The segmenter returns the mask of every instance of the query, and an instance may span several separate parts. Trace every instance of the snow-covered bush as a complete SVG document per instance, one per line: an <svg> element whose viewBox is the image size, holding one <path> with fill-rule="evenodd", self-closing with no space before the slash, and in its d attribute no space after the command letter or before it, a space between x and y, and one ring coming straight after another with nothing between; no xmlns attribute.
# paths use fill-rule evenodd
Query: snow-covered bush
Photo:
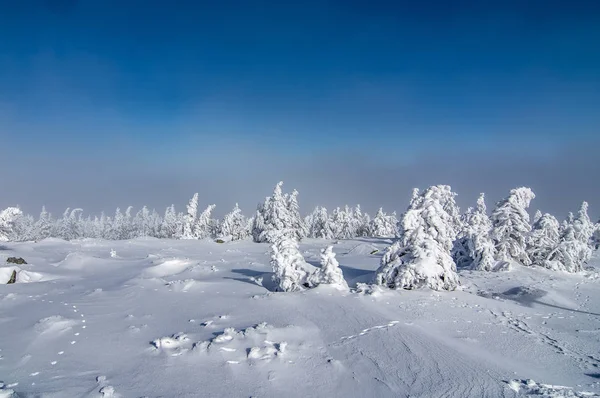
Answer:
<svg viewBox="0 0 600 398"><path fill-rule="evenodd" d="M522 187L511 190L510 195L498 203L491 216L492 226L492 237L497 253L497 259L505 261L516 261L524 265L531 265L531 261L527 253L526 246L526 237L531 230L529 215L527 211L531 201L536 197L530 188Z"/></svg>
<svg viewBox="0 0 600 398"><path fill-rule="evenodd" d="M344 290L348 290L348 286L343 276L343 273L336 258L336 255L333 251L333 246L329 246L321 250L321 267L315 271L312 275L309 276L309 281L311 285L329 284Z"/></svg>
<svg viewBox="0 0 600 398"><path fill-rule="evenodd" d="M429 188L420 195L416 189L408 209L403 215L399 223L400 238L388 248L382 258L380 267L376 272L375 283L394 289L413 289L423 287L428 287L437 290L455 290L459 283L456 267L450 255L452 244L457 234L457 218L458 210L454 201L454 194L449 186L440 185Z"/></svg>
<svg viewBox="0 0 600 398"><path fill-rule="evenodd" d="M277 237L271 236L267 237L274 242L271 247L271 263L274 273L272 278L277 287L277 291L290 292L303 290L313 286L310 280L310 276L315 272L315 268L306 262L298 248L298 242L287 233L282 231L276 231L276 233L280 232Z"/></svg>

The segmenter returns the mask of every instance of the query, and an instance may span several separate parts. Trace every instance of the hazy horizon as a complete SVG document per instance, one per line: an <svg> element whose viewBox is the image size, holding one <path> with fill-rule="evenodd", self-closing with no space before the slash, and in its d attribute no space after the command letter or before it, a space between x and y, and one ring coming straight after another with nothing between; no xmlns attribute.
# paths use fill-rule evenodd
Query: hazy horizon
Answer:
<svg viewBox="0 0 600 398"><path fill-rule="evenodd" d="M530 186L537 195L531 206L562 218L588 200L594 221L600 217L600 187L595 178L600 172L597 150L600 143L600 53L595 49L600 39L600 5L595 2L508 1L479 3L415 2L309 1L300 4L225 2L90 2L74 0L44 0L29 2L0 2L0 34L11 39L0 42L0 140L3 148L4 188L0 206L20 205L25 212L36 215L44 204L56 216L69 207L81 207L88 213L113 212L118 207L146 205L161 212L172 203L181 211L193 193L200 192L200 205L217 204L216 215L227 213L237 201L248 216L281 179L287 190L298 189L303 214L320 204L327 207L360 204L371 214L379 207L401 213L407 206L412 188L447 183L457 192L461 210L474 204L479 192L486 192L488 209L515 187Z"/></svg>

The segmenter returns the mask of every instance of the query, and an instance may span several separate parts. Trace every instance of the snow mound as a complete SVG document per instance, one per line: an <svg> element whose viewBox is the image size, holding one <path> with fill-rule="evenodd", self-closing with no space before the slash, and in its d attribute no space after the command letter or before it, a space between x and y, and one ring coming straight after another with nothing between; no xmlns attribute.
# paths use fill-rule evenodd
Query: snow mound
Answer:
<svg viewBox="0 0 600 398"><path fill-rule="evenodd" d="M162 337L151 342L155 350L160 351L168 355L173 356L178 356L188 351L192 347L192 343L188 336L184 333L180 332L168 337Z"/></svg>
<svg viewBox="0 0 600 398"><path fill-rule="evenodd" d="M101 266L105 265L105 259L94 257L81 252L71 252L61 261L52 265L56 267L72 270L79 270L90 267L97 266Z"/></svg>
<svg viewBox="0 0 600 398"><path fill-rule="evenodd" d="M551 398L572 397L579 398L600 397L600 395L589 392L578 392L569 387L540 384L530 379L525 380L512 380L508 382L508 386L520 396L531 397L541 396L542 397Z"/></svg>
<svg viewBox="0 0 600 398"><path fill-rule="evenodd" d="M71 329L77 322L72 319L68 319L58 315L54 315L40 320L34 325L34 330L40 334L48 335L49 334L60 334Z"/></svg>
<svg viewBox="0 0 600 398"><path fill-rule="evenodd" d="M161 263L148 268L144 271L144 275L148 277L156 277L160 278L173 275L179 274L188 269L193 263L192 261L186 258L174 258L172 259L165 260Z"/></svg>
<svg viewBox="0 0 600 398"><path fill-rule="evenodd" d="M0 381L0 398L18 398L17 394L11 389L6 386L4 382Z"/></svg>
<svg viewBox="0 0 600 398"><path fill-rule="evenodd" d="M12 275L14 269L16 272L16 283L26 283L39 282L44 279L44 275L40 273L29 271L22 270L21 268L13 266L14 267L0 267L0 284L6 284L10 279Z"/></svg>
<svg viewBox="0 0 600 398"><path fill-rule="evenodd" d="M198 342L193 346L196 350L210 354L218 353L227 364L239 364L244 362L251 365L265 362L269 362L275 359L289 356L288 342L284 340L284 336L293 337L293 328L276 328L263 322L257 325L238 331L233 328L226 328L222 333L217 335L212 339L208 341Z"/></svg>

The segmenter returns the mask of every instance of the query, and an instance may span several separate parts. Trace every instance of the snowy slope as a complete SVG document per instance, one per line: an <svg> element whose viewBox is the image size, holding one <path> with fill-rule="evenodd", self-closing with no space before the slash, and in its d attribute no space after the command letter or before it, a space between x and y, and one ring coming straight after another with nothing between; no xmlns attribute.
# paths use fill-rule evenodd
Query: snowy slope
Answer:
<svg viewBox="0 0 600 398"><path fill-rule="evenodd" d="M451 292L374 290L371 294L343 292L324 286L303 293L275 293L268 291L270 274L268 245L243 242L180 241L148 239L114 242L91 240L68 242L53 239L35 243L5 244L0 253L0 264L9 256L22 256L29 264L18 266L23 277L14 285L0 284L0 376L6 393L10 388L23 397L162 397L459 397L586 396L575 391L600 394L600 278L598 274L572 275L521 267L505 273L461 272L462 291ZM333 245L350 287L368 280L378 265L381 251L390 241L383 239L357 239ZM309 239L299 246L307 261L318 266L320 250L331 242ZM13 269L0 272L1 279Z"/></svg>

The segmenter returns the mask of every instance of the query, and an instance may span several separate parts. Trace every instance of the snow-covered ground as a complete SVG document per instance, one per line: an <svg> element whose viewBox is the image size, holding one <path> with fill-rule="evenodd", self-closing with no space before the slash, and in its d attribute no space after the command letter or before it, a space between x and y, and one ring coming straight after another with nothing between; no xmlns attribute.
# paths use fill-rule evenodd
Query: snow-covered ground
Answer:
<svg viewBox="0 0 600 398"><path fill-rule="evenodd" d="M0 381L1 398L13 390L21 397L428 397L599 396L600 387L600 276L594 272L572 275L535 268L518 267L509 272L460 272L462 290L452 292L371 290L361 293L340 291L326 285L302 293L274 293L270 291L269 245L246 242L179 241L147 239L114 242L94 240L68 242L52 239L34 243L8 243L1 246L0 263L10 256L24 257L28 265L0 265ZM389 239L355 239L333 245L349 286L370 280ZM299 246L307 261L318 266L321 251L329 242L321 240L306 240ZM16 284L5 285L13 269L19 271Z"/></svg>

